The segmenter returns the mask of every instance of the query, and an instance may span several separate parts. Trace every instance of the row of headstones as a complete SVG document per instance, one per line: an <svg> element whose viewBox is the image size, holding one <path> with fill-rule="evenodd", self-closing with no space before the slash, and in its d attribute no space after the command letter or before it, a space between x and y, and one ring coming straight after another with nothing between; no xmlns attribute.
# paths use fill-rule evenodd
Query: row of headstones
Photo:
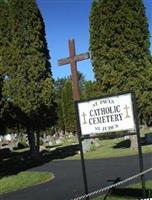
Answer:
<svg viewBox="0 0 152 200"><path fill-rule="evenodd" d="M48 149L53 150L66 143L74 144L78 143L77 138L77 136L75 136L71 133L67 133L63 134L61 131L60 133L59 132L55 133L52 137L51 135L46 135L45 137L45 135L40 139L42 140L42 144L40 146L40 151Z"/></svg>
<svg viewBox="0 0 152 200"><path fill-rule="evenodd" d="M77 143L77 136L75 136L71 133L66 133L65 135L57 133L58 134L52 135L54 136L49 135L45 135L39 139L43 141L42 142L41 149L45 149L46 146L51 146L49 147L56 145L61 145L65 142L67 142L73 144ZM11 150L13 150L14 147L18 147L17 146L20 141L24 141L28 146L28 142L27 135L23 135L20 137L15 134L8 134L4 136L0 136L0 149L9 148ZM88 140L83 140L83 142L82 143L84 152L86 152L90 150L93 143L97 148L99 145L97 139L86 139Z"/></svg>
<svg viewBox="0 0 152 200"><path fill-rule="evenodd" d="M12 149L17 147L19 142L24 141L24 143L28 145L27 135L26 137L26 135L18 136L16 135L18 134L7 134L3 136L1 134L0 139L0 149L4 149L7 148L11 150L14 150Z"/></svg>
<svg viewBox="0 0 152 200"><path fill-rule="evenodd" d="M45 135L44 133L43 137L40 137L41 142L42 140L42 145L44 146L48 145L49 146L56 145L60 145L64 143L65 142L74 142L72 143L76 142L76 137L71 133L67 133L65 134L61 133L57 133L52 136L50 135ZM28 141L26 133L20 136L19 136L16 134L7 134L3 136L1 134L0 139L0 149L7 148L11 149L11 150L15 147L17 147L18 143L22 141L28 145Z"/></svg>

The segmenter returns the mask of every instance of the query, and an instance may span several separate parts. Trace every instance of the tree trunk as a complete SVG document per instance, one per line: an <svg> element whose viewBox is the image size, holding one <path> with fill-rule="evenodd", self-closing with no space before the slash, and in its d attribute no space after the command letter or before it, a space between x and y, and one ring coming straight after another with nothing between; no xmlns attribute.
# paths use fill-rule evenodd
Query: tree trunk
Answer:
<svg viewBox="0 0 152 200"><path fill-rule="evenodd" d="M35 136L34 131L30 130L28 130L28 134L27 132L28 136L28 138L30 149L30 153L33 158L36 158L38 154L35 142Z"/></svg>
<svg viewBox="0 0 152 200"><path fill-rule="evenodd" d="M36 131L36 148L38 155L40 151L40 132L38 131Z"/></svg>

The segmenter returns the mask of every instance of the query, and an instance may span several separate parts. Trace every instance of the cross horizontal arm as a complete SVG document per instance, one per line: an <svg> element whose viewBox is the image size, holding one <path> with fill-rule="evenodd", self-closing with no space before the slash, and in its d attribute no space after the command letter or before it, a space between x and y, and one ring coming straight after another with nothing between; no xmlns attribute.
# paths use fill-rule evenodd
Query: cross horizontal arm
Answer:
<svg viewBox="0 0 152 200"><path fill-rule="evenodd" d="M73 57L69 57L61 59L58 60L58 64L59 66L69 64L73 62L81 61L89 58L90 57L89 52L85 52L87 53L81 53L83 54L76 55Z"/></svg>

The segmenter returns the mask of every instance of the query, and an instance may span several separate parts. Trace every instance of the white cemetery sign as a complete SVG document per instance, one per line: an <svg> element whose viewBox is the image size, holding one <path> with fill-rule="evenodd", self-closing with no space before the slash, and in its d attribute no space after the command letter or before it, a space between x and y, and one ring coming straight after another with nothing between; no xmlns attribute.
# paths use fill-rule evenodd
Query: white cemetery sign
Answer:
<svg viewBox="0 0 152 200"><path fill-rule="evenodd" d="M111 132L121 131L125 131L129 130L134 132L136 128L134 117L133 108L132 98L131 93L125 93L127 94L116 95L118 96L113 96L97 99L85 101L82 101L78 102L78 110L80 126L82 135L92 135L100 133Z"/></svg>

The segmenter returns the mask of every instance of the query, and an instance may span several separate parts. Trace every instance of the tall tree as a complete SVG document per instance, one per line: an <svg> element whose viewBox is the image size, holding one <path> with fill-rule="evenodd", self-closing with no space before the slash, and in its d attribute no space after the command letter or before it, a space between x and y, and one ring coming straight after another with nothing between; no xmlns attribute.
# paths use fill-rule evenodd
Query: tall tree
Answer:
<svg viewBox="0 0 152 200"><path fill-rule="evenodd" d="M64 85L67 80L66 76L65 78L59 78L56 80L55 81L55 100L57 104L57 116L56 127L57 131L63 131L61 132L65 133L65 128L63 115L62 102L62 93L64 86ZM70 96L69 98L71 98Z"/></svg>
<svg viewBox="0 0 152 200"><path fill-rule="evenodd" d="M68 119L64 119L68 116L66 115L70 115L69 112L70 112L74 121L70 123L73 123L73 125L71 126L75 127L74 122L75 124L75 118L73 115L75 114L73 102L73 96L71 82L71 77L69 76L70 77L59 78L56 80L55 81L55 97L57 105L57 115L58 117L56 127L59 130L57 131L61 131L65 132L65 128L68 133L68 122L66 126L65 124L67 120ZM79 85L80 85L81 97L82 99L85 95L85 78L83 74L79 72L78 71ZM68 103L70 105L69 109L67 109L65 108ZM75 128L73 129L70 128L70 132L74 132L75 130Z"/></svg>
<svg viewBox="0 0 152 200"><path fill-rule="evenodd" d="M102 94L116 93L122 91L135 90L138 102L138 107L141 115L142 110L144 109L143 98L143 93L147 91L146 80L146 76L151 66L150 57L150 53L149 46L150 46L147 20L145 15L144 6L142 0L136 0L132 1L128 0L117 0L113 1L109 0L93 0L90 16L90 48L93 66L97 83L100 86ZM152 115L152 109L151 112Z"/></svg>
<svg viewBox="0 0 152 200"><path fill-rule="evenodd" d="M97 85L95 81L87 80L89 81L85 81L84 92L84 97L85 99L94 98L98 96L101 96L101 94L100 90L99 90Z"/></svg>
<svg viewBox="0 0 152 200"><path fill-rule="evenodd" d="M34 132L38 133L37 134L37 141L39 141L39 134L40 130L44 129L48 126L51 126L51 124L54 119L54 114L53 110L54 102L54 91L52 75L50 67L49 58L49 54L45 37L45 29L42 17L40 12L34 0L19 0L9 0L5 1L9 9L10 36L9 47L7 48L10 57L7 61L7 70L6 77L3 88L3 94L7 101L11 102L16 109L18 114L16 118L25 126L27 131L30 147L31 152L33 155L37 153L38 148L36 148L35 136ZM5 54L4 57L5 60Z"/></svg>
<svg viewBox="0 0 152 200"><path fill-rule="evenodd" d="M2 93L3 87L3 85L5 78L6 64L9 58L9 54L8 53L7 48L9 44L9 37L10 39L9 32L9 25L8 14L9 16L8 8L6 3L7 2L3 0L1 1L0 2L0 48L1 46L0 51L0 134L4 132L4 130L6 127L6 121L5 121L7 109L6 104L3 97ZM4 57L5 54L5 59L3 59Z"/></svg>
<svg viewBox="0 0 152 200"><path fill-rule="evenodd" d="M72 91L72 85L71 80L67 80L64 85L64 87L62 91L62 110L64 123L65 129L66 132L70 132L75 133L76 129L76 121L75 110L73 98Z"/></svg>
<svg viewBox="0 0 152 200"><path fill-rule="evenodd" d="M143 106L141 118L142 122L147 126L151 126L152 124L152 102L151 104L152 100L152 67L151 67L146 75L146 79L144 83L145 85L146 90L143 92L142 99L142 104Z"/></svg>

